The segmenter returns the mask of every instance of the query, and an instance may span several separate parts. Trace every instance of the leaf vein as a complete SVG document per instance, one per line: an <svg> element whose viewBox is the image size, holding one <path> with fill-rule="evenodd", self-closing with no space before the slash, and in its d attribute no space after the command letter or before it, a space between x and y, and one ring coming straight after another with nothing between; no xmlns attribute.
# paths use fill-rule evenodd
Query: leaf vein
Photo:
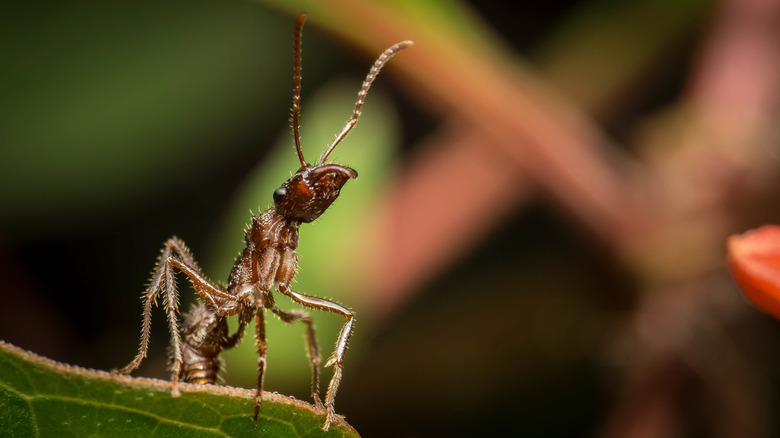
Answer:
<svg viewBox="0 0 780 438"><path fill-rule="evenodd" d="M114 404L91 400L86 400L74 397L60 396L47 394L45 395L38 395L30 397L31 400L35 398L42 398L48 400L59 400L71 403L76 402L76 403L91 404L97 406L116 409L134 413L157 420L158 422L155 429L162 423L184 426L195 429L205 431L214 432L227 438L228 436L219 430L182 421L178 421L169 419L150 412L117 404Z"/></svg>

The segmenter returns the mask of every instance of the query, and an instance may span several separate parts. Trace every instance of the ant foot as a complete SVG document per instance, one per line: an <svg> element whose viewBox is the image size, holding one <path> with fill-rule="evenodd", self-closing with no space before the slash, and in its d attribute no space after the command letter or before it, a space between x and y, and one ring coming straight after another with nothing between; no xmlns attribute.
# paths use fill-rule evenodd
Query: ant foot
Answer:
<svg viewBox="0 0 780 438"><path fill-rule="evenodd" d="M329 427L330 427L331 423L336 422L339 417L339 416L336 415L333 405L329 405L328 407L327 405L327 416L326 421L322 429L324 431L328 431Z"/></svg>

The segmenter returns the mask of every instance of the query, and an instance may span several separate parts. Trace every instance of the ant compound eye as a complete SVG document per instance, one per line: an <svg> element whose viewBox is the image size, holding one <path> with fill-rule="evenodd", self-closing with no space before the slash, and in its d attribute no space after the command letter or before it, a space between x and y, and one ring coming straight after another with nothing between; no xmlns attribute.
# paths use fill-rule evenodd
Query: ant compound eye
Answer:
<svg viewBox="0 0 780 438"><path fill-rule="evenodd" d="M275 203L278 203L283 199L286 194L286 188L283 187L279 187L274 191L273 195L273 199Z"/></svg>

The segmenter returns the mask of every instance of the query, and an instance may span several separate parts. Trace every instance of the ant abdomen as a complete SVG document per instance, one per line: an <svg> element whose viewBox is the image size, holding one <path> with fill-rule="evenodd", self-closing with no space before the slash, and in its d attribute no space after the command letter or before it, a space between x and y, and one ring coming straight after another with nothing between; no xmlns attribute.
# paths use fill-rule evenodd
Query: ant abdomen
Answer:
<svg viewBox="0 0 780 438"><path fill-rule="evenodd" d="M180 373L180 379L185 382L204 384L215 384L221 366L220 353L231 341L228 336L228 327L226 318L219 316L209 309L206 304L200 304L192 309L185 319L184 324L182 348L182 367Z"/></svg>
<svg viewBox="0 0 780 438"><path fill-rule="evenodd" d="M219 358L211 357L213 358L204 358L204 360L192 363L186 363L183 367L180 378L180 381L197 384L215 384L220 367L220 362Z"/></svg>

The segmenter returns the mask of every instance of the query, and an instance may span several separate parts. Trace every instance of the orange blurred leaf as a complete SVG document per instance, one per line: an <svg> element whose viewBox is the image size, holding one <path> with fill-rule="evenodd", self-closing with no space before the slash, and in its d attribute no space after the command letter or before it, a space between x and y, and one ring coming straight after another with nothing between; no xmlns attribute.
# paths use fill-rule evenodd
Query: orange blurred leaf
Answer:
<svg viewBox="0 0 780 438"><path fill-rule="evenodd" d="M747 298L760 309L780 320L780 225L766 225L756 229L748 231L740 235L731 236L728 240L728 262L730 270L737 284Z"/></svg>

